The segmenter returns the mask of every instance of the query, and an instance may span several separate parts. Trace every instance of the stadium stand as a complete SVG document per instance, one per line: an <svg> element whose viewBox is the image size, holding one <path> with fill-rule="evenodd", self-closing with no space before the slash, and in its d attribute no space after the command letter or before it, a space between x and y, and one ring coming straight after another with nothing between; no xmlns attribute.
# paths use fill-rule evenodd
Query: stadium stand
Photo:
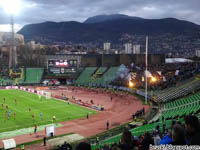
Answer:
<svg viewBox="0 0 200 150"><path fill-rule="evenodd" d="M164 90L163 90L151 99L154 101L157 102L164 102L179 98L180 97L187 95L192 92L198 90L200 87L200 80L195 78L188 80L185 82L181 84L174 87L168 88Z"/></svg>
<svg viewBox="0 0 200 150"><path fill-rule="evenodd" d="M14 84L13 80L12 80L8 78L0 78L0 85L2 86L13 85Z"/></svg>
<svg viewBox="0 0 200 150"><path fill-rule="evenodd" d="M13 81L14 83L14 85L23 84L24 82L24 68L20 68L16 69L10 69L10 71L9 75Z"/></svg>
<svg viewBox="0 0 200 150"><path fill-rule="evenodd" d="M107 67L100 67L92 76L91 83L100 84L101 84L102 80L102 77L105 72L107 69Z"/></svg>
<svg viewBox="0 0 200 150"><path fill-rule="evenodd" d="M82 72L78 78L75 82L76 84L83 85L88 85L89 84L91 80L91 76L97 69L97 67L86 67Z"/></svg>
<svg viewBox="0 0 200 150"><path fill-rule="evenodd" d="M193 93L187 97L183 97L173 101L168 101L163 104L161 109L159 110L163 113L162 114L158 120L130 130L130 131L135 138L136 136L138 140L140 137L145 135L145 133L152 133L150 138L154 138L154 132L158 130L159 130L160 137L162 137L166 134L166 129L172 129L174 124L183 124L185 116L189 116L194 115L200 118L200 113L199 115L200 109L200 92L196 92L198 93ZM122 133L119 134L111 137L108 137L99 142L99 144L93 143L92 145L92 149L94 150L99 149L103 149L106 145L111 148L113 144L119 144L122 136ZM193 83L193 84L198 82L198 80L189 80L191 81L183 85L185 85ZM196 85L194 86L195 88L192 90L197 89ZM163 125L165 125L165 128L163 128Z"/></svg>
<svg viewBox="0 0 200 150"><path fill-rule="evenodd" d="M34 84L35 83L36 84L41 82L42 77L44 70L43 68L26 68L26 72L25 81L26 84Z"/></svg>
<svg viewBox="0 0 200 150"><path fill-rule="evenodd" d="M82 72L78 78L75 83L81 85L90 85L88 84L92 83L96 85L100 84L103 85L111 83L116 77L117 76L117 72L119 67L111 67L108 69L105 67L100 67L98 70L97 67L86 67L83 72ZM102 74L102 78L101 76Z"/></svg>
<svg viewBox="0 0 200 150"><path fill-rule="evenodd" d="M0 85L3 86L9 85L13 85L13 80L11 80L11 78L9 76L9 69L7 68L0 68Z"/></svg>
<svg viewBox="0 0 200 150"><path fill-rule="evenodd" d="M164 118L170 118L181 117L185 115L194 114L198 113L200 109L200 93L199 93L183 98L179 99L175 101L169 102L164 105L163 114Z"/></svg>
<svg viewBox="0 0 200 150"><path fill-rule="evenodd" d="M144 125L140 127L135 128L131 130L124 129L124 131L117 135L101 140L102 138L97 136L95 142L90 143L90 139L88 142L92 145L92 150L113 150L115 146L116 148L120 150L148 150L150 145L150 144L155 145L162 145L169 146L166 144L171 144L171 149L175 145L189 145L187 146L194 145L200 145L200 140L199 142L200 135L199 124L199 120L197 116L193 116L190 115L185 117L178 120L167 120ZM177 131L181 131L182 136L177 136L176 137L177 133L180 135ZM183 124L191 125L190 126L190 128L186 126L184 129ZM62 148L60 147L56 150L61 150ZM166 146L165 149L169 149ZM165 124L165 127L162 126Z"/></svg>
<svg viewBox="0 0 200 150"><path fill-rule="evenodd" d="M101 83L102 84L110 84L117 76L117 74L119 67L110 67L107 72L105 72L102 78Z"/></svg>

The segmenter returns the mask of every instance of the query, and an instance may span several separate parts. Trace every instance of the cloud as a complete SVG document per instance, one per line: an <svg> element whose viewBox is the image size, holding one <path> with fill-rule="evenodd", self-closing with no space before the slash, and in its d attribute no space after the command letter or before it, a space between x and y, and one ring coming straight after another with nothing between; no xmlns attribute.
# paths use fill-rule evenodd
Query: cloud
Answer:
<svg viewBox="0 0 200 150"><path fill-rule="evenodd" d="M0 32L11 32L11 25L9 24L0 24ZM15 32L19 31L22 27L21 25L17 24L15 24L14 28Z"/></svg>
<svg viewBox="0 0 200 150"><path fill-rule="evenodd" d="M171 17L190 21L195 23L200 24L200 10L199 8L200 4L200 0L22 0L23 6L20 14L14 17L17 24L23 25L33 23L38 23L48 21L53 21L57 22L66 21L77 21L81 22L85 20L89 17L101 14L107 14L120 13L140 17L152 19ZM0 24L9 24L10 18L8 14L4 13L3 9L0 6L0 20Z"/></svg>

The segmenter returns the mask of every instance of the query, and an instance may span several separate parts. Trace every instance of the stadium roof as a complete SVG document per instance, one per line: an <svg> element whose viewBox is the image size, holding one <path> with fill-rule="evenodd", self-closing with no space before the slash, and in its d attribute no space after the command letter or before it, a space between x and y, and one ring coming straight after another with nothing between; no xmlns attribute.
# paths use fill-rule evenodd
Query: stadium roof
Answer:
<svg viewBox="0 0 200 150"><path fill-rule="evenodd" d="M167 63L180 63L193 62L192 60L183 58L166 58L165 61Z"/></svg>

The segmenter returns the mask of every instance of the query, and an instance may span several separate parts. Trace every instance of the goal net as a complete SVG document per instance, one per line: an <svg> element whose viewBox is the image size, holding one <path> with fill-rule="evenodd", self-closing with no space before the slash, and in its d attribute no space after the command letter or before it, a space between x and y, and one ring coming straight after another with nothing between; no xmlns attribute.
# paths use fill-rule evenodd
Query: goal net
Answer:
<svg viewBox="0 0 200 150"><path fill-rule="evenodd" d="M51 93L49 92L45 92L45 95L46 99L51 99Z"/></svg>

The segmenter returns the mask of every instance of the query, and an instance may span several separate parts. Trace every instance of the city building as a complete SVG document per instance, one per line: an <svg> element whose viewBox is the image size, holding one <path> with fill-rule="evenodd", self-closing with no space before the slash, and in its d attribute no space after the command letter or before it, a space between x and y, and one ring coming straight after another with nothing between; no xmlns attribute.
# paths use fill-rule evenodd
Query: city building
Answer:
<svg viewBox="0 0 200 150"><path fill-rule="evenodd" d="M126 43L125 45L124 43L125 49L125 54L132 54L133 52L132 48L132 44L130 43Z"/></svg>
<svg viewBox="0 0 200 150"><path fill-rule="evenodd" d="M3 45L11 45L12 37L12 33L10 32L0 32L0 46ZM24 45L24 36L20 34L15 34L15 40L16 46L19 45Z"/></svg>
<svg viewBox="0 0 200 150"><path fill-rule="evenodd" d="M104 49L105 51L109 51L111 46L111 43L107 42L108 43L104 43Z"/></svg>
<svg viewBox="0 0 200 150"><path fill-rule="evenodd" d="M27 43L28 46L34 50L37 49L41 49L45 47L46 46L39 43L37 43L37 45L35 41L31 41Z"/></svg>
<svg viewBox="0 0 200 150"><path fill-rule="evenodd" d="M196 55L194 56L200 57L200 50L196 50Z"/></svg>
<svg viewBox="0 0 200 150"><path fill-rule="evenodd" d="M140 54L140 45L133 45L133 54Z"/></svg>

